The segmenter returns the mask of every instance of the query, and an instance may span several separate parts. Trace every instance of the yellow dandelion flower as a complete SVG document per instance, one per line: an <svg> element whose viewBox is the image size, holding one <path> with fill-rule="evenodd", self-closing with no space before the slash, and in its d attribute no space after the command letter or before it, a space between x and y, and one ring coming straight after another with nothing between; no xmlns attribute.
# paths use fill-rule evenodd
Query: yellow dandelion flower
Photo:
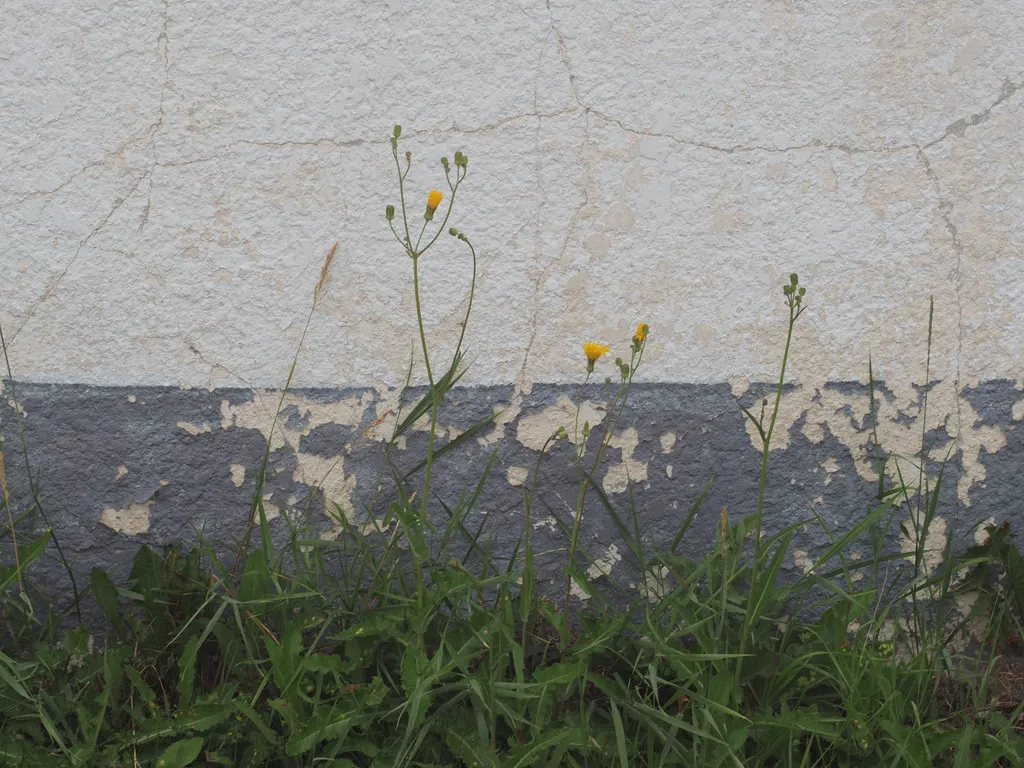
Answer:
<svg viewBox="0 0 1024 768"><path fill-rule="evenodd" d="M590 341L582 344L582 348L590 366L591 366L602 356L606 354L610 351L610 346Z"/></svg>
<svg viewBox="0 0 1024 768"><path fill-rule="evenodd" d="M432 216L442 201L444 196L439 190L431 190L428 195L427 202L427 212L429 216Z"/></svg>
<svg viewBox="0 0 1024 768"><path fill-rule="evenodd" d="M633 338L633 342L636 347L639 347L644 341L649 332L649 325L640 322L637 327L635 334Z"/></svg>

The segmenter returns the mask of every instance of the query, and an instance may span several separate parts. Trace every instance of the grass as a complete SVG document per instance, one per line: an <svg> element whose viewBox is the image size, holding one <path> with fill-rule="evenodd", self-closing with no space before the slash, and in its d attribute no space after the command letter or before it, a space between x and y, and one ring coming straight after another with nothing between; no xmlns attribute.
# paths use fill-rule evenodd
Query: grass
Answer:
<svg viewBox="0 0 1024 768"><path fill-rule="evenodd" d="M471 258L470 294L459 342L444 366L424 331L418 278L415 287L421 351L429 388L397 414L381 456L378 488L394 488L369 500L364 519L382 521L369 530L338 517L341 533L331 542L292 522L284 539L273 536L262 504L269 450L258 469L248 526L233 558L218 557L219 543L198 539L158 553L142 547L126 578L95 569L62 607L32 583L32 565L59 543L33 523L43 513L38 479L26 462L27 505L18 510L0 450L5 556L0 572L0 764L15 766L331 766L448 766L522 768L529 766L958 766L1024 764L1018 669L1011 658L1019 646L1024 565L1006 526L989 528L987 542L958 555L948 547L936 569L924 546L937 513L944 472L886 485L886 452L874 439L879 487L847 531L834 531L814 515L776 532L763 525L770 450L795 325L808 300L796 274L785 286L786 342L773 408L748 416L761 440L760 485L746 515L721 509L715 544L697 559L679 553L709 486L698 494L671 541L658 548L645 538L633 496L621 507L594 480L643 358L648 329L641 324L627 360L618 360L604 425L564 424L545 443L523 495L524 534L512 552L496 553L478 520L488 467L438 524L429 509L432 469L453 445L434 442L438 408L465 371L462 344L475 290L476 252L465 233L449 229ZM529 535L542 463L553 442L572 439L580 487L573 518L561 522L566 547L556 552L534 553ZM656 597L589 582L581 570L580 519L590 493L618 530L628 563L647 576ZM402 210L389 207L386 218L414 270L446 226L469 160L442 161L450 192L443 222L435 228L430 207L415 241L405 200L411 155L399 155L400 128L391 138ZM830 542L802 577L785 579L780 571L794 535L803 525L820 526ZM427 455L411 469L400 469L391 448L422 419L430 419ZM565 594L547 595L537 590L537 561L552 558L565 568ZM102 645L93 647L88 628L71 618L87 603L103 613ZM960 642L965 626L984 624L982 640L967 653ZM310 318L327 286L332 249L316 286ZM915 552L892 551L901 525ZM967 595L974 603L966 617L956 606ZM574 587L591 595L583 605L572 600Z"/></svg>

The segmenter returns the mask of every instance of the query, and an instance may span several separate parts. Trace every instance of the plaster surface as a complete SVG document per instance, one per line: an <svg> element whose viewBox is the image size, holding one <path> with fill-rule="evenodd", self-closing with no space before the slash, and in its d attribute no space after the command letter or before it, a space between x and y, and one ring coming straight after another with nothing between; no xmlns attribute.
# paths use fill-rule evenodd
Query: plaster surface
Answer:
<svg viewBox="0 0 1024 768"><path fill-rule="evenodd" d="M777 373L784 337L780 284L794 270L808 287L809 309L798 325L773 461L794 483L778 489L772 513L780 523L818 503L858 508L874 478L865 429L868 360L886 389L880 412L883 445L912 458L924 427L931 460L949 454L956 465L947 531L1017 513L1013 468L1024 458L1016 430L1024 409L1024 8L1017 0L809 3L787 0L623 3L550 0L285 3L255 0L223 5L183 0L78 3L5 0L0 37L0 321L22 393L25 423L57 517L97 563L144 540L163 543L185 536L186 520L233 531L283 382L299 344L324 255L339 240L326 291L310 322L288 406L291 425L275 434L275 511L284 515L313 490L355 517L370 465L364 442L380 447L372 420L388 411L408 373L421 385L410 263L390 237L382 212L397 196L388 140L396 121L415 163L408 179L414 217L428 189L444 184L439 159L461 148L471 161L452 221L479 246L480 270L461 404L476 414L506 408L463 467L474 467L502 440L494 510L520 497L531 457L562 416L581 376L580 341L599 338L623 355L637 321L652 325L638 395L646 403L616 435L602 487L616 497L636 482L655 531L668 527L711 471L731 472L713 503L737 504L756 474L753 439L734 402L754 403ZM460 244L444 236L423 262L426 325L436 349L452 349L466 301L470 264ZM608 530L597 529L596 579L623 568ZM0 401L0 431L13 436L15 413ZM925 369L929 299L935 302L929 373ZM920 408L923 386L932 386L926 425ZM447 440L472 420L452 417Z"/></svg>

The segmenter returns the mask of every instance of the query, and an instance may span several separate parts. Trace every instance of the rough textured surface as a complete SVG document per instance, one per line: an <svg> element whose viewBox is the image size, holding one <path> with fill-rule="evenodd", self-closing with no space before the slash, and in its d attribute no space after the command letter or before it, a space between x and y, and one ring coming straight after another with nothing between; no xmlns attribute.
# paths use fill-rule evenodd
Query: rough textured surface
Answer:
<svg viewBox="0 0 1024 768"><path fill-rule="evenodd" d="M391 241L381 212L395 197L387 136L399 121L416 162L409 179L415 201L443 180L437 160L459 148L470 156L470 174L453 220L480 246L481 268L463 406L486 413L498 401L509 404L495 509L519 499L531 448L575 391L547 388L579 380L581 339L598 337L622 351L637 320L653 326L643 374L645 406L617 437L605 489L615 495L639 480L654 530L666 526L712 469L731 479L714 503L738 501L755 478L751 444L731 397L752 400L775 374L782 343L780 281L795 269L810 288L810 308L798 327L775 464L797 481L775 498L778 521L801 515L818 497L858 509L874 472L864 453L868 357L889 393L882 407L883 444L910 456L917 449L929 295L936 301L928 422L934 459L951 451L958 468L949 526L1016 512L1012 467L1020 464L1024 335L1024 15L1010 0L809 4L786 0L635 4L550 0L475 3L243 2L228 7L177 0L51 4L32 1L6 3L0 37L0 314L52 506L91 559L113 558L141 540L174 541L189 520L229 533L243 507L269 419L265 387L279 387L287 375L325 252L340 239L327 296L312 317L289 424L273 445L282 467L273 503L285 511L314 485L343 507L357 498L370 462L344 449L405 380L415 328L409 263ZM440 347L454 342L469 278L466 254L446 237L423 263L427 328ZM13 411L0 403L0 428L11 435Z"/></svg>

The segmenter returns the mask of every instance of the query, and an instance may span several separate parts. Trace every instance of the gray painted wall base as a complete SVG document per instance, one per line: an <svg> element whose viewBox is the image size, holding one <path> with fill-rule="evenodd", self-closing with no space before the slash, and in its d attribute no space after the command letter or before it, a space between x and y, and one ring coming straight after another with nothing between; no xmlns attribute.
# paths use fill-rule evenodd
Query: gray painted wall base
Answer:
<svg viewBox="0 0 1024 768"><path fill-rule="evenodd" d="M76 570L123 568L142 543L157 547L196 539L196 531L226 547L240 539L278 392L23 384L17 387L33 471L40 476L44 510ZM757 410L769 386L753 387L736 399L727 385L637 384L598 477L625 516L630 513L624 478L629 475L643 536L653 550L668 543L705 482L714 478L701 512L680 550L695 555L712 546L721 506L734 517L754 511L760 461L736 402ZM358 521L378 479L384 435L398 401L367 390L302 390L290 394L274 440L265 499L276 529L285 530L284 514L313 521L329 535L333 524L324 513L325 499ZM538 444L560 424L573 428L563 409L579 387L539 385L511 411L515 419L484 430L439 460L434 487L439 497L453 507L462 493L472 489L496 447L496 464L470 520L493 537L496 556L507 555L521 535L523 523L522 484L536 463ZM788 427L788 446L771 453L765 524L770 530L811 516L811 505L835 531L847 529L867 510L876 489L848 448L825 426L808 440L804 414ZM989 381L962 393L980 420L974 427L993 426L1004 432L1005 446L993 453L979 452L984 479L970 484L967 502L956 491L965 471L963 457L945 432L929 432L933 457L952 447L940 514L956 548L974 539L969 527L989 517L1020 524L1020 470L1024 456L1024 430L1015 429L1013 406L1022 397L1012 381ZM570 442L559 441L541 466L533 539L538 553L566 546L553 515L570 524L578 479ZM587 507L581 542L594 563L590 576L641 589L614 525L593 494ZM456 389L439 416L445 431L441 444L516 399L511 387ZM13 410L3 418L9 486L21 510L28 499ZM827 542L820 525L808 525L796 538L785 566L794 571ZM393 458L400 470L412 467L425 455L426 431L415 431ZM35 573L37 582L53 587L63 584L60 567L49 561ZM837 382L825 390L863 398L865 386ZM585 393L597 415L607 392L597 384ZM540 565L550 579L561 571L562 559L549 554ZM868 423L857 424L866 439ZM439 502L432 513L444 516Z"/></svg>

